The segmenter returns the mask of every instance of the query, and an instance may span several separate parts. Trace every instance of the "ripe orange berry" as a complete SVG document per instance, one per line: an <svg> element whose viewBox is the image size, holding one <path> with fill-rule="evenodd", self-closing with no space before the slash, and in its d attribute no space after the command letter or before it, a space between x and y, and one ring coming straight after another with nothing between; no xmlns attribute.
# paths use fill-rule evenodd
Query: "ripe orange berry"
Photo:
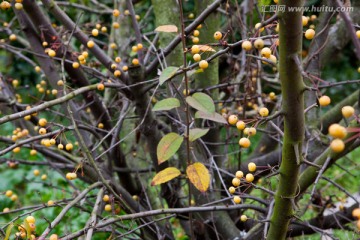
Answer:
<svg viewBox="0 0 360 240"><path fill-rule="evenodd" d="M343 141L340 139L335 139L331 142L330 147L332 150L333 151L336 153L340 153L341 152L345 149L345 145Z"/></svg>
<svg viewBox="0 0 360 240"><path fill-rule="evenodd" d="M250 173L248 173L245 178L247 182L253 182L254 180L254 175Z"/></svg>
<svg viewBox="0 0 360 240"><path fill-rule="evenodd" d="M259 112L260 116L265 117L267 117L269 113L269 110L265 107L261 108L260 107Z"/></svg>
<svg viewBox="0 0 360 240"><path fill-rule="evenodd" d="M250 140L247 138L241 138L239 141L239 145L243 148L249 148L251 144Z"/></svg>
<svg viewBox="0 0 360 240"><path fill-rule="evenodd" d="M237 129L241 131L245 129L246 125L245 122L241 121L238 121L236 124Z"/></svg>
<svg viewBox="0 0 360 240"><path fill-rule="evenodd" d="M347 132L346 128L338 124L333 124L331 125L330 125L328 130L329 134L330 135L335 138L343 139L347 134Z"/></svg>
<svg viewBox="0 0 360 240"><path fill-rule="evenodd" d="M328 106L331 102L331 101L330 97L329 97L325 95L324 95L318 99L320 106Z"/></svg>
<svg viewBox="0 0 360 240"><path fill-rule="evenodd" d="M255 172L257 167L255 163L251 162L249 163L248 164L248 170L251 172Z"/></svg>
<svg viewBox="0 0 360 240"><path fill-rule="evenodd" d="M342 109L342 113L343 117L348 118L354 115L355 111L353 107L351 106L344 106Z"/></svg>
<svg viewBox="0 0 360 240"><path fill-rule="evenodd" d="M252 43L249 41L247 40L242 43L242 48L247 51L250 51L252 48Z"/></svg>
<svg viewBox="0 0 360 240"><path fill-rule="evenodd" d="M238 117L235 115L230 115L228 118L228 123L231 125L235 125L238 121Z"/></svg>
<svg viewBox="0 0 360 240"><path fill-rule="evenodd" d="M236 187L238 187L239 186L241 182L239 178L233 178L232 181L232 185Z"/></svg>
<svg viewBox="0 0 360 240"><path fill-rule="evenodd" d="M241 202L241 198L238 196L234 196L233 200L235 202L233 203L240 204Z"/></svg>
<svg viewBox="0 0 360 240"><path fill-rule="evenodd" d="M105 87L104 84L100 83L97 85L97 89L100 91L103 91Z"/></svg>
<svg viewBox="0 0 360 240"><path fill-rule="evenodd" d="M115 60L116 63L120 63L121 62L121 58L120 57L116 57Z"/></svg>
<svg viewBox="0 0 360 240"><path fill-rule="evenodd" d="M114 73L115 78L116 77L120 77L121 75L121 71L119 70L115 70Z"/></svg>
<svg viewBox="0 0 360 240"><path fill-rule="evenodd" d="M352 215L353 217L359 219L360 219L360 208L355 208L354 210L353 208Z"/></svg>
<svg viewBox="0 0 360 240"><path fill-rule="evenodd" d="M315 35L315 30L311 29L307 29L309 30L306 30L305 34L305 38L309 40L313 39Z"/></svg>
<svg viewBox="0 0 360 240"><path fill-rule="evenodd" d="M214 33L214 39L217 40L221 40L222 38L222 33L219 31L218 31Z"/></svg>
<svg viewBox="0 0 360 240"><path fill-rule="evenodd" d="M208 64L209 65L207 61L206 60L202 60L199 62L199 66L201 69L205 69L208 68Z"/></svg>

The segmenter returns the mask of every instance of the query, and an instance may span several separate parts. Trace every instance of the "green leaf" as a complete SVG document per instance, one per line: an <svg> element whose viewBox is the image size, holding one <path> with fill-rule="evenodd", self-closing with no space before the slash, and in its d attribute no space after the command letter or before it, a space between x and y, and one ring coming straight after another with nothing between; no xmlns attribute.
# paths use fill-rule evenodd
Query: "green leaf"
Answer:
<svg viewBox="0 0 360 240"><path fill-rule="evenodd" d="M170 110L172 109L180 106L180 101L176 98L169 98L162 100L156 103L153 108L152 111L159 111L166 110Z"/></svg>
<svg viewBox="0 0 360 240"><path fill-rule="evenodd" d="M209 120L225 124L227 124L227 121L219 114L215 112L211 114L210 114L203 112L199 111L195 113L195 118L200 118Z"/></svg>
<svg viewBox="0 0 360 240"><path fill-rule="evenodd" d="M157 149L158 164L160 164L164 162L170 158L177 152L181 145L183 141L183 137L175 133L169 133L162 138L158 144Z"/></svg>
<svg viewBox="0 0 360 240"><path fill-rule="evenodd" d="M11 231L14 226L14 224L12 223L10 224L9 225L6 230L6 234L4 240L9 240L10 234L11 236Z"/></svg>
<svg viewBox="0 0 360 240"><path fill-rule="evenodd" d="M175 178L181 174L181 173L177 168L173 167L169 167L157 173L154 177L151 183L152 186L164 183L169 181Z"/></svg>
<svg viewBox="0 0 360 240"><path fill-rule="evenodd" d="M186 102L192 107L200 111L211 114L215 112L215 105L211 97L206 94L199 92L198 93L194 93L192 96L188 96L186 99Z"/></svg>
<svg viewBox="0 0 360 240"><path fill-rule="evenodd" d="M189 141L193 142L194 141L199 138L200 138L208 133L209 129L205 129L195 128L194 129L190 129L189 134Z"/></svg>
<svg viewBox="0 0 360 240"><path fill-rule="evenodd" d="M202 163L198 162L188 166L186 170L187 176L192 184L201 192L205 192L209 188L210 182L210 175L208 170Z"/></svg>
<svg viewBox="0 0 360 240"><path fill-rule="evenodd" d="M165 68L162 72L159 78L159 84L161 85L175 74L179 68L177 67L170 66L170 67Z"/></svg>

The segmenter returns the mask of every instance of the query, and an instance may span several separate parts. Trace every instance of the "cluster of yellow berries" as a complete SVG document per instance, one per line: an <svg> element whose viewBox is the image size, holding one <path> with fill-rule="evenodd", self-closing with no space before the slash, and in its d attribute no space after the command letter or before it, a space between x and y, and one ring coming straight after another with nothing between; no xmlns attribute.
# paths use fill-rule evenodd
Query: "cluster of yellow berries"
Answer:
<svg viewBox="0 0 360 240"><path fill-rule="evenodd" d="M352 212L352 216L357 219L356 225L358 230L360 230L360 208L355 208Z"/></svg>
<svg viewBox="0 0 360 240"><path fill-rule="evenodd" d="M10 200L15 201L19 198L18 197L16 194L14 194L12 190L8 190L5 192L5 196L9 198Z"/></svg>
<svg viewBox="0 0 360 240"><path fill-rule="evenodd" d="M345 144L343 140L346 136L347 135L347 131L345 127L344 127L339 124L336 123L329 126L328 131L329 135L335 138L331 141L330 146L333 152L338 153L342 152L345 148ZM353 107L349 106L344 106L342 109L342 114L344 118L348 118L354 115L355 111Z"/></svg>
<svg viewBox="0 0 360 240"><path fill-rule="evenodd" d="M16 237L19 237L23 239L26 239L27 235L27 231L30 231L30 238L31 240L36 239L34 233L36 229L35 221L36 221L34 217L32 216L27 216L24 222L25 223L18 226L18 232L15 233Z"/></svg>
<svg viewBox="0 0 360 240"><path fill-rule="evenodd" d="M234 186L229 187L229 193L233 195L236 191L236 188L240 186L241 184L241 179L244 178L244 173L241 171L237 171L235 174L235 178L232 179L232 185ZM245 181L248 183L250 183L254 181L254 176L252 173L248 173L245 177ZM257 167L255 163L251 162L249 163L248 164L248 168L249 172L255 172ZM236 195L233 198L234 203L238 204L241 203L241 197Z"/></svg>
<svg viewBox="0 0 360 240"><path fill-rule="evenodd" d="M13 141L17 141L19 139L26 137L29 133L30 132L26 129L16 128L17 129L13 130L13 136L12 134L11 138Z"/></svg>

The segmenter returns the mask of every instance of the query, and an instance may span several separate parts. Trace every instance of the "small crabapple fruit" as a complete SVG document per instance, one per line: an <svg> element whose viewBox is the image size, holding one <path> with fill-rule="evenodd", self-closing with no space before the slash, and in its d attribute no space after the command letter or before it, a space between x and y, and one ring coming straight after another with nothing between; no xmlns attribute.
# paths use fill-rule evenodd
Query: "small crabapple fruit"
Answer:
<svg viewBox="0 0 360 240"><path fill-rule="evenodd" d="M331 101L330 97L329 97L325 95L324 95L318 99L320 106L328 106L331 102Z"/></svg>
<svg viewBox="0 0 360 240"><path fill-rule="evenodd" d="M315 30L311 29L307 29L309 30L306 30L305 34L305 38L309 40L313 39L315 35Z"/></svg>
<svg viewBox="0 0 360 240"><path fill-rule="evenodd" d="M262 39L258 38L259 39L256 39L254 43L254 47L257 49L262 49L264 46L264 41Z"/></svg>
<svg viewBox="0 0 360 240"><path fill-rule="evenodd" d="M235 202L233 203L240 204L241 202L241 198L238 196L234 196L233 200Z"/></svg>
<svg viewBox="0 0 360 240"><path fill-rule="evenodd" d="M261 108L260 107L259 112L260 116L265 117L267 117L269 113L269 110L265 107Z"/></svg>
<svg viewBox="0 0 360 240"><path fill-rule="evenodd" d="M343 139L347 134L347 132L346 128L338 124L333 124L329 126L328 131L329 135L335 138Z"/></svg>
<svg viewBox="0 0 360 240"><path fill-rule="evenodd" d="M230 115L228 118L228 123L231 125L235 125L238 121L238 117L235 115Z"/></svg>
<svg viewBox="0 0 360 240"><path fill-rule="evenodd" d="M109 195L104 195L103 197L103 201L106 202L108 202L110 199Z"/></svg>
<svg viewBox="0 0 360 240"><path fill-rule="evenodd" d="M199 62L199 66L201 69L205 69L208 68L208 64L209 65L207 61L206 60L202 60Z"/></svg>
<svg viewBox="0 0 360 240"><path fill-rule="evenodd" d="M112 210L112 206L110 204L106 204L104 208L105 211L110 212Z"/></svg>
<svg viewBox="0 0 360 240"><path fill-rule="evenodd" d="M330 147L331 148L333 152L338 153L342 152L345 148L345 146L344 142L340 139L335 139L331 142Z"/></svg>
<svg viewBox="0 0 360 240"><path fill-rule="evenodd" d="M234 194L236 190L232 185L230 188L229 186L229 190L228 188L230 194Z"/></svg>
<svg viewBox="0 0 360 240"><path fill-rule="evenodd" d="M191 48L191 53L194 54L201 52L200 51L200 47L197 45L193 45Z"/></svg>
<svg viewBox="0 0 360 240"><path fill-rule="evenodd" d="M260 53L263 57L268 58L270 58L271 53L271 49L267 47L264 47L261 51Z"/></svg>
<svg viewBox="0 0 360 240"><path fill-rule="evenodd" d="M222 33L220 31L216 31L214 34L214 39L217 40L221 40L222 38Z"/></svg>
<svg viewBox="0 0 360 240"><path fill-rule="evenodd" d="M248 220L247 216L245 215L241 215L240 220L240 221L245 222Z"/></svg>
<svg viewBox="0 0 360 240"><path fill-rule="evenodd" d="M240 179L243 178L244 174L242 171L237 171L235 174L236 178Z"/></svg>
<svg viewBox="0 0 360 240"><path fill-rule="evenodd" d="M355 111L353 107L351 106L344 106L342 109L342 113L343 117L348 118L354 115Z"/></svg>
<svg viewBox="0 0 360 240"><path fill-rule="evenodd" d="M243 148L249 148L251 144L250 140L247 138L244 137L239 140L239 145Z"/></svg>
<svg viewBox="0 0 360 240"><path fill-rule="evenodd" d="M232 180L232 184L234 187L238 187L239 186L241 182L239 178L233 178Z"/></svg>
<svg viewBox="0 0 360 240"><path fill-rule="evenodd" d="M87 47L89 48L93 48L95 45L94 41L90 40L87 42Z"/></svg>
<svg viewBox="0 0 360 240"><path fill-rule="evenodd" d="M246 177L245 178L247 182L253 182L254 180L254 175L250 173L246 174Z"/></svg>
<svg viewBox="0 0 360 240"><path fill-rule="evenodd" d="M243 42L242 45L242 49L244 49L246 51L250 51L252 48L252 43L249 41L247 40Z"/></svg>
<svg viewBox="0 0 360 240"><path fill-rule="evenodd" d="M198 62L199 61L201 60L201 55L199 54L194 54L193 57L194 61Z"/></svg>
<svg viewBox="0 0 360 240"><path fill-rule="evenodd" d="M251 172L255 172L257 167L255 163L251 162L249 163L248 164L248 170Z"/></svg>
<svg viewBox="0 0 360 240"><path fill-rule="evenodd" d="M238 121L236 124L237 129L241 131L245 129L246 125L245 122L241 121Z"/></svg>

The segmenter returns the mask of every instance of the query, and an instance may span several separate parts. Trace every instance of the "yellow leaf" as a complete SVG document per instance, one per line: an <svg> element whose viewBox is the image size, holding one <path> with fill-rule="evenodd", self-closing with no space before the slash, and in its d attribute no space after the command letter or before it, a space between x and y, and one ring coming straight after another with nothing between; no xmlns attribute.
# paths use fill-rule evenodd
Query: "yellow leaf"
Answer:
<svg viewBox="0 0 360 240"><path fill-rule="evenodd" d="M201 192L205 192L209 188L210 182L210 175L208 170L202 163L198 162L188 166L186 170L187 175L192 184Z"/></svg>
<svg viewBox="0 0 360 240"><path fill-rule="evenodd" d="M198 46L200 50L200 51L207 52L216 52L212 47L205 45L198 45Z"/></svg>
<svg viewBox="0 0 360 240"><path fill-rule="evenodd" d="M152 186L161 184L167 182L180 175L181 173L177 168L173 167L169 167L157 173L153 179L151 183Z"/></svg>
<svg viewBox="0 0 360 240"><path fill-rule="evenodd" d="M155 30L155 31L160 32L177 32L178 30L177 26L173 25L160 25L162 26L158 26Z"/></svg>

